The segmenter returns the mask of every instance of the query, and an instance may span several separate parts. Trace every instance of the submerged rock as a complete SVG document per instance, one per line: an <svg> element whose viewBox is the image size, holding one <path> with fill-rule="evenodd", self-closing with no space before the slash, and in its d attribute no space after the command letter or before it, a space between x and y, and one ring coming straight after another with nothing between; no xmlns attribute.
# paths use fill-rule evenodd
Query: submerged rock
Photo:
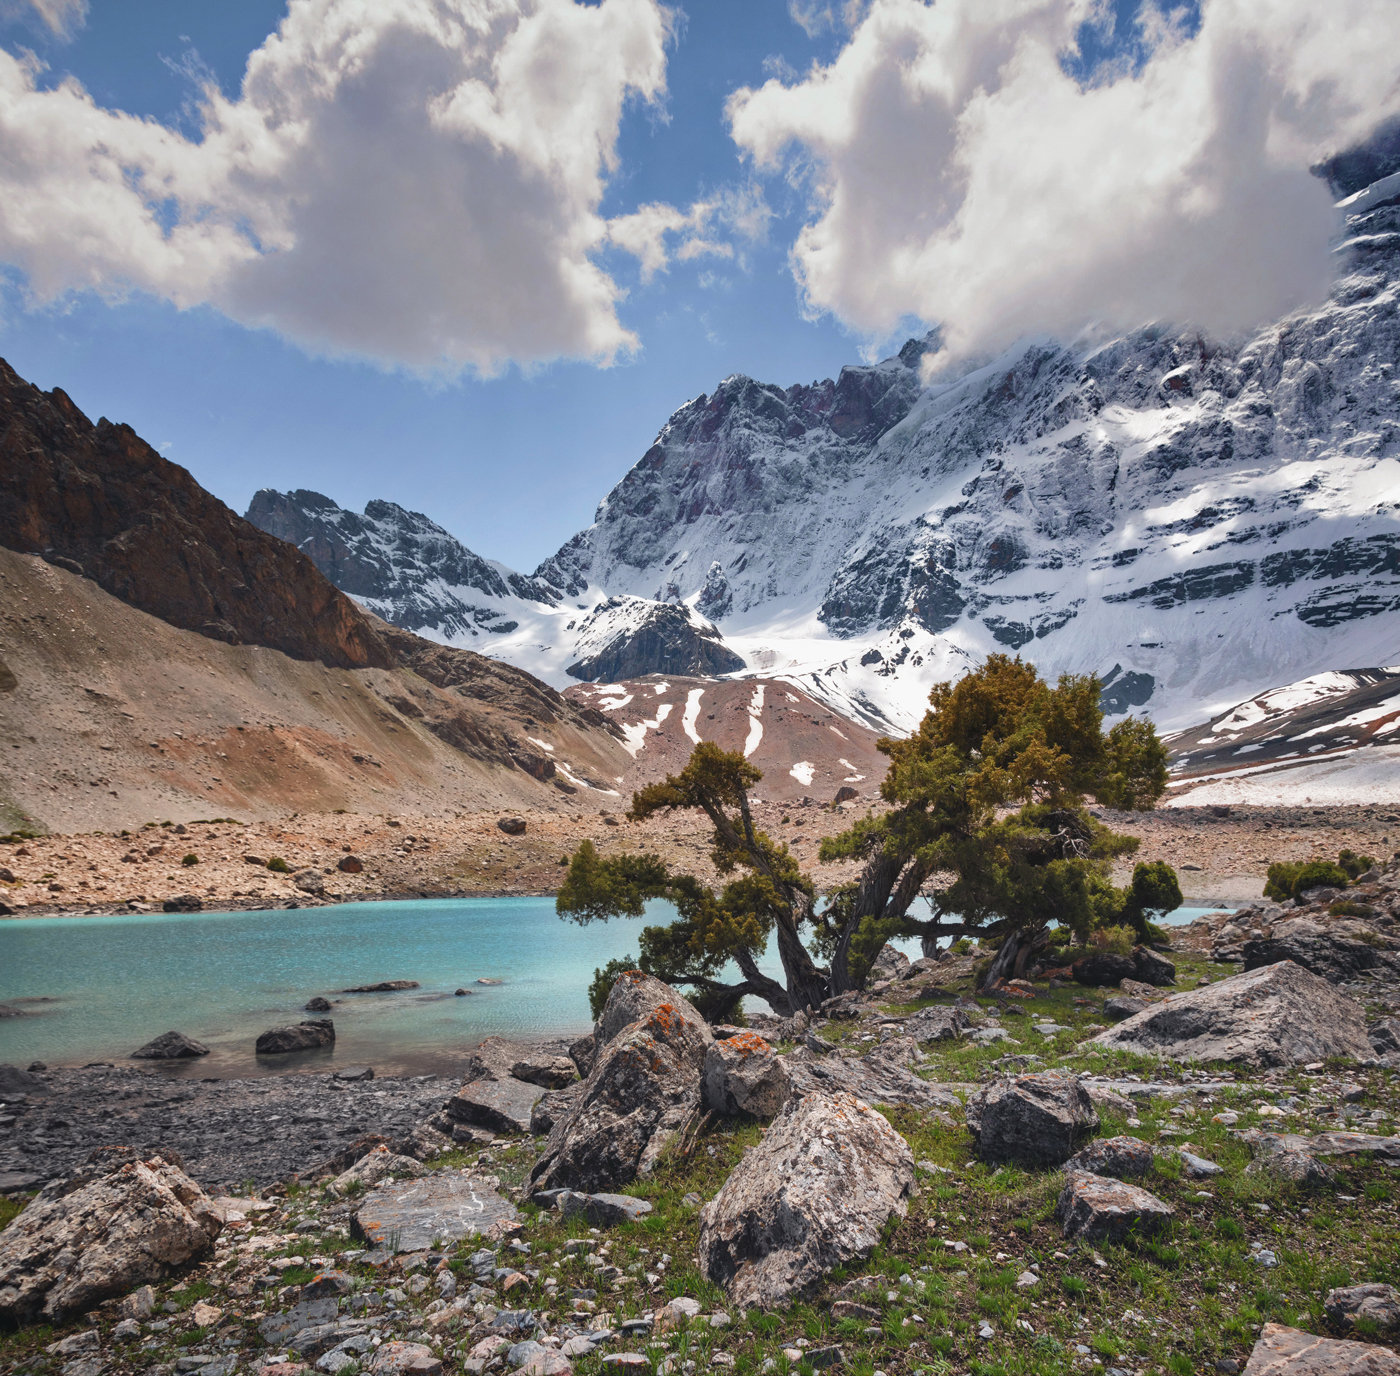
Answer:
<svg viewBox="0 0 1400 1376"><path fill-rule="evenodd" d="M283 1054L335 1044L335 1034L333 1022L329 1019L318 1019L301 1022L295 1025L266 1031L257 1038L255 1050L258 1055Z"/></svg>
<svg viewBox="0 0 1400 1376"><path fill-rule="evenodd" d="M209 1054L209 1048L177 1031L171 1030L155 1038L131 1054L131 1059L161 1059L194 1058Z"/></svg>
<svg viewBox="0 0 1400 1376"><path fill-rule="evenodd" d="M1093 1038L1088 1045L1102 1045L1147 1054L1164 1054L1181 1059L1228 1062L1260 1067L1286 1066L1337 1056L1360 1057L1372 1055L1360 1004L1336 991L1327 981L1288 960L1170 997Z"/></svg>
<svg viewBox="0 0 1400 1376"><path fill-rule="evenodd" d="M704 1275L725 1287L732 1301L740 1306L769 1308L811 1291L827 1271L869 1254L891 1214L904 1215L914 1180L914 1159L907 1145L882 1116L850 1094L811 1094L791 1100L758 1146L746 1153L714 1198L700 1212L699 1259Z"/></svg>

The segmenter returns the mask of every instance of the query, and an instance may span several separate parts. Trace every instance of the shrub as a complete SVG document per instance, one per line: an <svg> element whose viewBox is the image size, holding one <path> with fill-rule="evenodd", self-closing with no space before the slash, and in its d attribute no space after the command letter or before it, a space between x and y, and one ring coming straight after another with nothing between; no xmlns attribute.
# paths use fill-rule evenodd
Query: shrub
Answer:
<svg viewBox="0 0 1400 1376"><path fill-rule="evenodd" d="M1131 953L1135 934L1127 927L1114 926L1102 928L1092 933L1090 939L1098 950L1108 953L1126 956Z"/></svg>
<svg viewBox="0 0 1400 1376"><path fill-rule="evenodd" d="M267 863L266 868L271 871L284 874L290 872L290 868L285 860L280 857L272 857Z"/></svg>
<svg viewBox="0 0 1400 1376"><path fill-rule="evenodd" d="M1376 911L1373 907L1347 899L1342 899L1334 902L1330 905L1328 910L1331 915L1338 916L1350 916L1368 918L1374 916Z"/></svg>
<svg viewBox="0 0 1400 1376"><path fill-rule="evenodd" d="M1335 862L1324 860L1314 860L1305 862L1277 862L1271 865L1267 873L1264 896L1280 901L1295 898L1313 888L1322 887L1344 888L1351 882L1350 875Z"/></svg>
<svg viewBox="0 0 1400 1376"><path fill-rule="evenodd" d="M1348 848L1340 852L1338 859L1338 864L1352 880L1357 879L1361 874L1374 867L1376 862L1372 856L1359 855Z"/></svg>
<svg viewBox="0 0 1400 1376"><path fill-rule="evenodd" d="M190 867L199 864L198 856L192 852L186 854L182 859L181 864L186 867Z"/></svg>

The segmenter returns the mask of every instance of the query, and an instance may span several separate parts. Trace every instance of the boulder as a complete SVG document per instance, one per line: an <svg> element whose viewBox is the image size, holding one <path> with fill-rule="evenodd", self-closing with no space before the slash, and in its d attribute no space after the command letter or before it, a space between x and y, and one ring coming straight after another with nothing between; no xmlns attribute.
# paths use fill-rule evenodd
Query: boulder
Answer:
<svg viewBox="0 0 1400 1376"><path fill-rule="evenodd" d="M527 824L523 819L516 817L505 817L498 820L497 825L500 830L508 835L521 835L527 831Z"/></svg>
<svg viewBox="0 0 1400 1376"><path fill-rule="evenodd" d="M426 1251L435 1238L451 1243L464 1237L482 1234L495 1225L516 1221L516 1209L498 1194L494 1177L479 1178L465 1171L441 1170L414 1180L376 1189L364 1197L351 1221L352 1234L377 1248L391 1248L398 1253Z"/></svg>
<svg viewBox="0 0 1400 1376"><path fill-rule="evenodd" d="M1393 1286L1381 1282L1331 1289L1324 1299L1324 1311L1330 1323L1344 1330L1354 1329L1359 1319L1367 1320L1381 1335L1400 1337L1400 1292Z"/></svg>
<svg viewBox="0 0 1400 1376"><path fill-rule="evenodd" d="M1152 1172L1154 1165L1154 1154L1151 1145L1130 1135L1093 1141L1065 1163L1066 1174L1077 1171L1100 1176L1122 1179L1137 1179Z"/></svg>
<svg viewBox="0 0 1400 1376"><path fill-rule="evenodd" d="M1174 1215L1173 1207L1143 1189L1118 1179L1076 1171L1070 1174L1057 1202L1056 1213L1066 1239L1120 1242L1131 1236L1151 1236L1165 1230Z"/></svg>
<svg viewBox="0 0 1400 1376"><path fill-rule="evenodd" d="M0 1100L15 1100L24 1096L47 1095L52 1092L51 1088L35 1074L11 1064L0 1064Z"/></svg>
<svg viewBox="0 0 1400 1376"><path fill-rule="evenodd" d="M910 965L909 957L887 943L877 954L871 964L868 978L872 983L878 979L898 979L907 971Z"/></svg>
<svg viewBox="0 0 1400 1376"><path fill-rule="evenodd" d="M337 863L337 868L341 873L356 874L362 873L364 868L363 862L357 857L353 855L344 855Z"/></svg>
<svg viewBox="0 0 1400 1376"><path fill-rule="evenodd" d="M336 1196L347 1197L357 1186L366 1187L373 1186L390 1177L408 1179L417 1178L425 1174L425 1167L414 1158L396 1153L384 1146L376 1146L335 1178L328 1187Z"/></svg>
<svg viewBox="0 0 1400 1376"><path fill-rule="evenodd" d="M1348 983L1360 978L1363 972L1377 970L1393 978L1400 975L1400 941L1378 934L1372 925L1354 918L1321 922L1309 916L1273 922L1268 937L1258 937L1245 942L1242 949L1245 970L1249 971L1283 961L1291 961L1334 984Z"/></svg>
<svg viewBox="0 0 1400 1376"><path fill-rule="evenodd" d="M366 1370L373 1376L437 1376L442 1370L442 1362L426 1344L412 1342L392 1340L382 1344L367 1361Z"/></svg>
<svg viewBox="0 0 1400 1376"><path fill-rule="evenodd" d="M612 1190L650 1172L665 1149L699 1115L701 1074L711 1037L704 1021L677 995L676 1002L654 1003L640 1018L600 1039L598 1058L573 1109L553 1129L529 1179L532 1188L564 1187L585 1191ZM624 975L613 988L599 1028L614 1026L622 1008L634 1007L640 981L646 981L647 1003L651 1003L652 985L664 990L667 986L635 971L636 981Z"/></svg>
<svg viewBox="0 0 1400 1376"><path fill-rule="evenodd" d="M979 1155L989 1161L1011 1161L1030 1166L1060 1166L1073 1154L1080 1139L1099 1128L1099 1118L1089 1094L1077 1075L1047 1071L998 1080L976 1092L967 1102L966 1119Z"/></svg>
<svg viewBox="0 0 1400 1376"><path fill-rule="evenodd" d="M584 1193L563 1189L556 1198L556 1208L565 1218L580 1214L594 1227L610 1227L621 1223L639 1221L654 1210L649 1202L630 1196L613 1193Z"/></svg>
<svg viewBox="0 0 1400 1376"><path fill-rule="evenodd" d="M1367 1028L1367 1037L1374 1052L1378 1055L1386 1055L1400 1051L1400 1018L1390 1017L1378 1021Z"/></svg>
<svg viewBox="0 0 1400 1376"><path fill-rule="evenodd" d="M1131 957L1104 951L1095 951L1077 960L1071 965L1072 978L1079 984L1094 987L1116 987L1123 978L1139 978L1136 964Z"/></svg>
<svg viewBox="0 0 1400 1376"><path fill-rule="evenodd" d="M791 1092L791 1081L785 1062L775 1055L766 1039L750 1032L712 1042L707 1049L703 1069L703 1098L707 1109L726 1115L744 1113L763 1118L771 1118L779 1112Z"/></svg>
<svg viewBox="0 0 1400 1376"><path fill-rule="evenodd" d="M190 913L203 911L203 900L192 894L182 894L163 901L162 911L172 913Z"/></svg>
<svg viewBox="0 0 1400 1376"><path fill-rule="evenodd" d="M370 984L348 988L341 992L347 993L391 992L412 989L420 987L420 983L415 980L402 979L381 981Z"/></svg>
<svg viewBox="0 0 1400 1376"><path fill-rule="evenodd" d="M195 1058L209 1054L209 1048L189 1038L180 1032L172 1030L160 1035L131 1054L132 1059L162 1059Z"/></svg>
<svg viewBox="0 0 1400 1376"><path fill-rule="evenodd" d="M326 1013L332 1011L332 1006L329 1000L322 996L313 996L304 1007L304 1011L319 1013Z"/></svg>
<svg viewBox="0 0 1400 1376"><path fill-rule="evenodd" d="M1103 1014L1110 1022L1121 1022L1143 1011L1149 1006L1146 1001L1140 998L1125 996L1117 996L1104 1001Z"/></svg>
<svg viewBox="0 0 1400 1376"><path fill-rule="evenodd" d="M223 1225L221 1212L195 1182L159 1155L143 1161L130 1161L73 1189L73 1180L51 1183L0 1235L0 1320L10 1324L59 1321L66 1316L89 1311L107 1299L122 1295L141 1285L164 1280L210 1254Z"/></svg>
<svg viewBox="0 0 1400 1376"><path fill-rule="evenodd" d="M1135 970L1134 979L1155 987L1166 987L1174 984L1176 979L1176 967L1172 962L1147 946L1139 945L1133 948L1132 957Z"/></svg>
<svg viewBox="0 0 1400 1376"><path fill-rule="evenodd" d="M545 1092L540 1086L512 1078L500 1080L480 1080L467 1083L446 1103L447 1116L457 1122L486 1128L498 1133L527 1133L531 1131L532 1111Z"/></svg>
<svg viewBox="0 0 1400 1376"><path fill-rule="evenodd" d="M324 877L319 870L309 868L295 874L293 881L296 888L302 892L318 897L324 894Z"/></svg>
<svg viewBox="0 0 1400 1376"><path fill-rule="evenodd" d="M912 1037L896 1037L873 1049L861 1058L848 1058L839 1054L821 1054L806 1045L783 1057L792 1083L792 1093L798 1096L809 1093L848 1093L874 1105L903 1105L927 1109L960 1109L961 1101L957 1095L912 1073L909 1067L922 1058Z"/></svg>
<svg viewBox="0 0 1400 1376"><path fill-rule="evenodd" d="M503 1080L511 1078L511 1069L514 1064L530 1058L535 1054L534 1049L525 1043L514 1042L498 1036L489 1036L478 1044L465 1064L463 1078L464 1082L479 1080Z"/></svg>
<svg viewBox="0 0 1400 1376"><path fill-rule="evenodd" d="M905 1021L903 1034L918 1042L957 1040L971 1030L972 1024L964 1011L956 1007L936 1005L919 1010Z"/></svg>
<svg viewBox="0 0 1400 1376"><path fill-rule="evenodd" d="M575 1107L584 1089L584 1081L575 1080L565 1088L544 1093L534 1106L531 1112L529 1132L534 1136L547 1136L560 1121Z"/></svg>
<svg viewBox="0 0 1400 1376"><path fill-rule="evenodd" d="M640 971L626 971L615 982L595 1031L595 1057L623 1030L644 1019L656 1008L665 1005L675 1010L675 1014L699 1030L708 1043L712 1036L708 1024L690 1002L659 980Z"/></svg>
<svg viewBox="0 0 1400 1376"><path fill-rule="evenodd" d="M1389 1349L1352 1341L1326 1338L1274 1323L1265 1323L1242 1376L1400 1376L1400 1357Z"/></svg>
<svg viewBox="0 0 1400 1376"><path fill-rule="evenodd" d="M329 1019L315 1019L294 1025L266 1031L257 1038L255 1049L257 1054L282 1054L334 1044L335 1036L333 1022Z"/></svg>
<svg viewBox="0 0 1400 1376"><path fill-rule="evenodd" d="M1257 1067L1286 1066L1339 1056L1360 1057L1372 1055L1360 1006L1320 977L1288 960L1177 994L1094 1037L1087 1045L1103 1045L1149 1055L1163 1054L1183 1060L1220 1061Z"/></svg>
<svg viewBox="0 0 1400 1376"><path fill-rule="evenodd" d="M567 1056L537 1055L513 1062L510 1073L513 1078L540 1086L548 1090L561 1089L573 1081L577 1075L575 1063Z"/></svg>
<svg viewBox="0 0 1400 1376"><path fill-rule="evenodd" d="M742 1307L771 1308L812 1291L827 1271L868 1255L892 1214L904 1215L914 1182L914 1158L903 1138L874 1110L850 1094L813 1094L791 1099L760 1143L741 1158L716 1196L699 1211L699 1267L711 1281L724 1285L732 1301Z"/></svg>
<svg viewBox="0 0 1400 1376"><path fill-rule="evenodd" d="M572 1043L569 1047L568 1054L577 1069L579 1076L586 1079L592 1069L596 1056L596 1044L594 1035L590 1033Z"/></svg>

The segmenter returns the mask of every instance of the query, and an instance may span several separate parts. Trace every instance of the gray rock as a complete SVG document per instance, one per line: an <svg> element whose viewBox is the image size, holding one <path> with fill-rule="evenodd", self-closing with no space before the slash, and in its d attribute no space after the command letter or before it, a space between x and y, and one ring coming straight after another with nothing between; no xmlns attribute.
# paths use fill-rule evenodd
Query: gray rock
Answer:
<svg viewBox="0 0 1400 1376"><path fill-rule="evenodd" d="M921 1009L905 1020L904 1033L918 1042L957 1040L971 1030L972 1024L964 1011L956 1007L935 1005Z"/></svg>
<svg viewBox="0 0 1400 1376"><path fill-rule="evenodd" d="M596 1062L573 1109L554 1127L529 1179L531 1188L565 1187L586 1192L615 1189L652 1170L664 1149L699 1116L701 1072L712 1035L691 1006L653 978L631 971L616 982L598 1027L617 1029L603 1038ZM634 1022L617 1028L618 1006L629 1010L639 1005L647 1010ZM672 994L672 998L658 997L657 990Z"/></svg>
<svg viewBox="0 0 1400 1376"><path fill-rule="evenodd" d="M363 1197L352 1220L352 1234L376 1247L400 1253L426 1250L435 1238L450 1241L483 1233L495 1223L516 1220L516 1209L498 1194L493 1184L463 1172L440 1171L419 1179L380 1188Z"/></svg>
<svg viewBox="0 0 1400 1376"><path fill-rule="evenodd" d="M50 1187L36 1197L0 1235L0 1320L12 1323L57 1320L68 1314L86 1312L105 1300L152 1281L162 1281L209 1254L222 1227L222 1215L202 1189L178 1168L155 1156L147 1162L129 1162L64 1194L68 1186Z"/></svg>
<svg viewBox="0 0 1400 1376"><path fill-rule="evenodd" d="M300 1288L299 1297L301 1301L313 1301L329 1298L334 1299L350 1295L354 1289L354 1280L347 1272L332 1269L320 1273Z"/></svg>
<svg viewBox="0 0 1400 1376"><path fill-rule="evenodd" d="M759 1144L743 1156L717 1194L700 1212L699 1257L701 1270L712 1281L723 1284L734 1304L770 1308L811 1292L826 1271L870 1254L891 1214L904 1215L914 1180L914 1159L906 1143L879 1114L853 1096L810 1094L790 1101Z"/></svg>
<svg viewBox="0 0 1400 1376"><path fill-rule="evenodd" d="M1188 1178L1195 1179L1203 1179L1212 1177L1223 1173L1223 1169L1218 1164L1183 1149L1179 1154L1183 1169Z"/></svg>
<svg viewBox="0 0 1400 1376"><path fill-rule="evenodd" d="M1274 1323L1265 1323L1245 1368L1243 1376L1400 1376L1400 1357L1388 1349L1352 1341L1326 1338Z"/></svg>
<svg viewBox="0 0 1400 1376"><path fill-rule="evenodd" d="M1072 977L1079 984L1094 987L1116 987L1123 978L1139 978L1137 966L1132 957L1097 950L1077 960L1071 966Z"/></svg>
<svg viewBox="0 0 1400 1376"><path fill-rule="evenodd" d="M1154 1154L1151 1145L1131 1135L1095 1140L1064 1163L1066 1172L1080 1171L1091 1174L1122 1179L1137 1179L1152 1172L1154 1165Z"/></svg>
<svg viewBox="0 0 1400 1376"><path fill-rule="evenodd" d="M283 1054L335 1044L334 1023L329 1019L306 1020L296 1025L266 1031L257 1038L254 1051L259 1055Z"/></svg>
<svg viewBox="0 0 1400 1376"><path fill-rule="evenodd" d="M390 980L349 988L341 991L345 993L391 992L412 989L420 987L420 983L415 980L399 979L401 980Z"/></svg>
<svg viewBox="0 0 1400 1376"><path fill-rule="evenodd" d="M907 1036L889 1040L857 1059L836 1054L818 1055L807 1048L799 1048L784 1058L792 1083L792 1095L848 1093L874 1105L904 1105L928 1109L958 1109L962 1101L949 1090L918 1077L908 1068L921 1056L913 1039Z"/></svg>
<svg viewBox="0 0 1400 1376"><path fill-rule="evenodd" d="M1121 995L1107 999L1103 1006L1103 1016L1112 1022L1121 1022L1145 1010L1149 1005L1144 999Z"/></svg>
<svg viewBox="0 0 1400 1376"><path fill-rule="evenodd" d="M442 1370L442 1363L427 1345L421 1343L398 1341L384 1342L369 1359L366 1370L374 1376L437 1376Z"/></svg>
<svg viewBox="0 0 1400 1376"><path fill-rule="evenodd" d="M567 1088L545 1093L537 1102L531 1112L530 1131L533 1136L547 1136L560 1121L575 1107L583 1092L584 1080L575 1080Z"/></svg>
<svg viewBox="0 0 1400 1376"><path fill-rule="evenodd" d="M585 1193L569 1190L560 1190L556 1202L557 1210L567 1218L580 1213L595 1227L610 1227L621 1223L637 1221L654 1211L649 1202L630 1196L612 1193Z"/></svg>
<svg viewBox="0 0 1400 1376"><path fill-rule="evenodd" d="M576 1066L570 1058L539 1055L517 1061L511 1065L510 1075L515 1079L540 1086L547 1090L560 1090L577 1078Z"/></svg>
<svg viewBox="0 0 1400 1376"><path fill-rule="evenodd" d="M319 1013L328 1013L333 1009L329 1000L322 996L313 996L304 1007L304 1011Z"/></svg>
<svg viewBox="0 0 1400 1376"><path fill-rule="evenodd" d="M282 1346L304 1329L333 1323L337 1316L338 1306L335 1298L323 1298L297 1304L285 1311L267 1315L258 1324L258 1332L270 1346Z"/></svg>
<svg viewBox="0 0 1400 1376"><path fill-rule="evenodd" d="M131 1054L131 1059L161 1059L194 1058L209 1054L209 1048L189 1038L180 1032L171 1030L155 1038Z"/></svg>
<svg viewBox="0 0 1400 1376"><path fill-rule="evenodd" d="M689 1001L661 981L639 971L623 972L614 984L602 1015L595 1030L595 1056L600 1055L605 1047L625 1029L644 1019L657 1008L665 1005L675 1009L677 1015L701 1033L707 1043L712 1037L708 1024Z"/></svg>
<svg viewBox="0 0 1400 1376"><path fill-rule="evenodd" d="M1056 1213L1066 1239L1120 1242L1130 1235L1151 1236L1165 1230L1174 1215L1172 1207L1145 1190L1117 1179L1075 1171L1069 1176L1057 1202Z"/></svg>
<svg viewBox="0 0 1400 1376"><path fill-rule="evenodd" d="M1375 1325L1377 1331L1386 1336L1400 1336L1400 1292L1393 1286L1381 1282L1331 1289L1324 1299L1324 1311L1328 1319L1334 1326L1347 1330L1354 1329L1358 1319L1364 1319Z"/></svg>
<svg viewBox="0 0 1400 1376"><path fill-rule="evenodd" d="M509 1078L502 1080L480 1080L465 1084L446 1105L446 1114L456 1122L483 1127L499 1133L530 1133L532 1111L545 1092L539 1085Z"/></svg>
<svg viewBox="0 0 1400 1376"><path fill-rule="evenodd" d="M791 1092L792 1083L785 1060L775 1056L769 1042L754 1033L742 1032L737 1035L712 1042L707 1049L703 1070L703 1096L706 1109L725 1115L743 1113L762 1118L770 1118L780 1112Z"/></svg>
<svg viewBox="0 0 1400 1376"><path fill-rule="evenodd" d="M1146 984L1157 987L1166 987L1174 984L1176 979L1176 967L1170 960L1145 945L1138 945L1133 949L1132 956L1135 969L1134 978Z"/></svg>
<svg viewBox="0 0 1400 1376"><path fill-rule="evenodd" d="M1381 935L1372 924L1356 919L1318 920L1310 915L1275 922L1270 929L1270 935L1245 941L1242 950L1244 966L1247 971L1284 961L1292 961L1333 984L1351 983L1367 971L1379 971L1392 977L1400 976L1400 941Z"/></svg>
<svg viewBox="0 0 1400 1376"><path fill-rule="evenodd" d="M987 1161L1011 1161L1034 1166L1058 1166L1069 1160L1081 1138L1098 1129L1099 1119L1090 1096L1077 1075L1048 1071L999 1080L979 1090L967 1101L966 1122L975 1140L977 1153Z"/></svg>
<svg viewBox="0 0 1400 1376"><path fill-rule="evenodd" d="M1390 1017L1376 1022L1367 1028L1367 1036L1376 1055L1384 1055L1395 1052L1400 1052L1400 1018Z"/></svg>
<svg viewBox="0 0 1400 1376"><path fill-rule="evenodd" d="M347 1082L360 1082L374 1079L374 1071L372 1067L366 1066L346 1066L333 1072L333 1078L338 1081Z"/></svg>
<svg viewBox="0 0 1400 1376"><path fill-rule="evenodd" d="M324 877L319 870L308 868L295 874L293 880L295 887L302 892L318 897L324 894Z"/></svg>
<svg viewBox="0 0 1400 1376"><path fill-rule="evenodd" d="M0 1099L13 1100L22 1096L47 1095L51 1093L50 1087L36 1075L11 1064L0 1064Z"/></svg>
<svg viewBox="0 0 1400 1376"><path fill-rule="evenodd" d="M143 1285L130 1293L120 1303L119 1312L124 1319L143 1321L148 1319L154 1310L155 1300L155 1290L149 1285Z"/></svg>
<svg viewBox="0 0 1400 1376"><path fill-rule="evenodd" d="M899 979L909 970L910 962L906 955L887 943L876 955L870 966L869 979L872 983L877 979Z"/></svg>
<svg viewBox="0 0 1400 1376"><path fill-rule="evenodd" d="M1106 1045L1145 1054L1165 1054L1174 1058L1225 1062L1260 1067L1293 1065L1336 1056L1363 1057L1371 1054L1360 1006L1319 977L1288 960L1172 996L1091 1039L1087 1045Z"/></svg>
<svg viewBox="0 0 1400 1376"><path fill-rule="evenodd" d="M568 1053L578 1072L579 1076L586 1079L592 1069L596 1056L596 1043L594 1034L590 1033L570 1044Z"/></svg>

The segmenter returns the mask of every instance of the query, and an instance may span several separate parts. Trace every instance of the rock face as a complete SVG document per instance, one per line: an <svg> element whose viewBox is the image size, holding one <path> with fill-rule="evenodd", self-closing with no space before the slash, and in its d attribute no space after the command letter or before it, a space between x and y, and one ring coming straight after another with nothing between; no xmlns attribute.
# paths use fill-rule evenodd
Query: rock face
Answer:
<svg viewBox="0 0 1400 1376"><path fill-rule="evenodd" d="M648 674L718 676L744 668L746 661L727 647L715 626L685 605L658 602L649 606L635 598L612 598L597 608L585 620L581 641L592 631L592 639L604 642L567 667L568 676L588 682L615 682ZM617 630L609 635L609 623L616 621Z"/></svg>
<svg viewBox="0 0 1400 1376"><path fill-rule="evenodd" d="M1170 997L1091 1039L1091 1043L1151 1054L1166 1054L1179 1059L1216 1060L1259 1067L1287 1066L1335 1056L1365 1057L1371 1054L1361 1007L1322 979L1288 960Z"/></svg>
<svg viewBox="0 0 1400 1376"><path fill-rule="evenodd" d="M1376 931L1376 924L1354 919L1334 919L1327 922L1302 917L1273 923L1270 936L1245 941L1242 951L1246 971L1289 960L1334 984L1354 981L1366 971L1381 971L1393 976L1400 976L1400 939Z"/></svg>
<svg viewBox="0 0 1400 1376"><path fill-rule="evenodd" d="M129 1162L68 1192L61 1183L46 1187L0 1236L0 1319L12 1323L54 1320L86 1310L147 1282L164 1280L210 1252L223 1220L204 1191L179 1169L157 1156L145 1161Z"/></svg>
<svg viewBox="0 0 1400 1376"><path fill-rule="evenodd" d="M1324 1299L1324 1311L1331 1324L1346 1330L1354 1329L1358 1320L1363 1319L1373 1324L1379 1332L1388 1336L1400 1336L1400 1291L1387 1283L1372 1283L1332 1289Z"/></svg>
<svg viewBox="0 0 1400 1376"><path fill-rule="evenodd" d="M131 1054L131 1059L168 1059L193 1058L208 1055L210 1049L177 1031L172 1030L160 1035Z"/></svg>
<svg viewBox="0 0 1400 1376"><path fill-rule="evenodd" d="M577 1072L574 1062L568 1057L533 1056L512 1064L510 1073L513 1078L540 1086L548 1090L560 1090L575 1080Z"/></svg>
<svg viewBox="0 0 1400 1376"><path fill-rule="evenodd" d="M598 1057L573 1109L553 1129L529 1179L533 1188L565 1187L586 1192L613 1190L650 1171L662 1153L700 1112L701 1075L712 1036L696 1011L661 983L635 972L636 980L624 976L614 986L600 1023ZM651 1003L638 1019L618 1027L619 1017ZM652 1002L658 990L669 993L673 1001Z"/></svg>
<svg viewBox="0 0 1400 1376"><path fill-rule="evenodd" d="M1367 1035L1373 1049L1379 1055L1383 1055L1400 1052L1400 1018L1393 1017L1379 1020L1367 1028Z"/></svg>
<svg viewBox="0 0 1400 1376"><path fill-rule="evenodd" d="M1388 1349L1352 1341L1325 1338L1273 1323L1265 1323L1242 1376L1400 1376L1400 1357Z"/></svg>
<svg viewBox="0 0 1400 1376"><path fill-rule="evenodd" d="M1123 1180L1138 1178L1151 1173L1154 1163L1154 1152L1149 1144L1130 1135L1096 1140L1070 1158L1065 1164L1066 1173L1080 1172Z"/></svg>
<svg viewBox="0 0 1400 1376"><path fill-rule="evenodd" d="M1098 1113L1078 1076L1053 1072L1040 1072L1000 1080L979 1090L967 1102L966 1117L978 1154L988 1161L1012 1161L1032 1166L1056 1166L1067 1162L1081 1139L1099 1127Z"/></svg>
<svg viewBox="0 0 1400 1376"><path fill-rule="evenodd" d="M160 456L128 426L101 419L95 427L61 389L46 393L25 382L0 360L0 505L7 513L0 539L13 550L38 554L88 576L114 596L173 625L231 643L269 646L296 658L348 668L392 666L392 653L356 606L296 550L244 520L199 486L187 471Z"/></svg>
<svg viewBox="0 0 1400 1376"><path fill-rule="evenodd" d="M712 1035L704 1018L689 1001L659 980L640 971L626 971L616 980L595 1031L595 1056L625 1028L640 1020L657 1007L664 1005L674 1008L680 1017L694 1026L708 1038Z"/></svg>
<svg viewBox="0 0 1400 1376"><path fill-rule="evenodd" d="M851 1095L810 1095L791 1100L759 1145L744 1156L715 1197L700 1211L699 1267L710 1280L724 1285L735 1305L768 1308L810 1291L828 1270L869 1254L891 1214L904 1214L914 1179L914 1160L906 1143L880 1115Z"/></svg>
<svg viewBox="0 0 1400 1376"><path fill-rule="evenodd" d="M335 1044L335 1035L333 1023L329 1018L304 1021L295 1025L266 1031L258 1037L255 1046L256 1055L282 1054Z"/></svg>
<svg viewBox="0 0 1400 1376"><path fill-rule="evenodd" d="M784 1057L795 1094L843 1092L853 1094L868 1103L879 1105L905 1105L928 1109L957 1108L962 1102L955 1094L912 1073L909 1067L923 1058L912 1038L898 1037L878 1046L859 1059L833 1054L819 1054L806 1045Z"/></svg>
<svg viewBox="0 0 1400 1376"><path fill-rule="evenodd" d="M1130 1236L1151 1236L1164 1230L1174 1215L1172 1207L1141 1188L1113 1178L1079 1172L1070 1174L1057 1202L1056 1213L1066 1239L1119 1242Z"/></svg>
<svg viewBox="0 0 1400 1376"><path fill-rule="evenodd" d="M703 1095L706 1109L723 1114L746 1113L756 1117L771 1118L781 1110L791 1091L791 1080L786 1066L762 1037L749 1032L713 1042L707 1049L703 1072Z"/></svg>

